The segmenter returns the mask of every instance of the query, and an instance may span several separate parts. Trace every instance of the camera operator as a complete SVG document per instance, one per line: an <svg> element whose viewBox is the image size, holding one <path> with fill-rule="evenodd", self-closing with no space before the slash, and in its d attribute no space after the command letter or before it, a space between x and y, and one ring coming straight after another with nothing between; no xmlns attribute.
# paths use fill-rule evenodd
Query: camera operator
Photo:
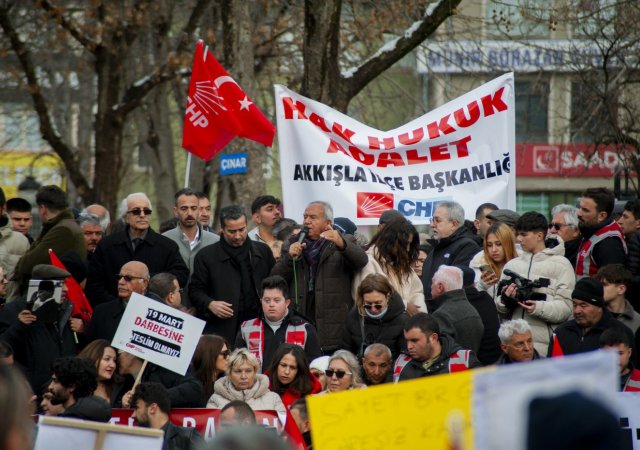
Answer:
<svg viewBox="0 0 640 450"><path fill-rule="evenodd" d="M549 342L555 326L568 320L572 311L571 293L575 285L575 276L573 268L564 256L564 245L560 238L549 239L547 245L545 241L548 225L546 218L538 212L526 212L516 223L517 239L524 251L520 256L509 261L505 266L501 277L500 296L496 298L496 306L500 314L506 319L525 319L533 330L534 347L541 356L546 356ZM519 279L508 275L509 271L523 278Z"/></svg>

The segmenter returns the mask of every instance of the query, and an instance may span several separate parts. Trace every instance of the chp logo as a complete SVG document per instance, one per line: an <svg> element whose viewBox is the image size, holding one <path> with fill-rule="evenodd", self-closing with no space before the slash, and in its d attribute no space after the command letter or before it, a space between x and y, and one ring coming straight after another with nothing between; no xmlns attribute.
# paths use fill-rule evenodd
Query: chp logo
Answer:
<svg viewBox="0 0 640 450"><path fill-rule="evenodd" d="M533 171L536 173L550 173L548 174L558 173L560 169L560 161L559 148L554 146L535 146L533 149Z"/></svg>
<svg viewBox="0 0 640 450"><path fill-rule="evenodd" d="M357 218L379 218L383 212L394 207L394 198L393 194L381 193L377 193L357 192Z"/></svg>

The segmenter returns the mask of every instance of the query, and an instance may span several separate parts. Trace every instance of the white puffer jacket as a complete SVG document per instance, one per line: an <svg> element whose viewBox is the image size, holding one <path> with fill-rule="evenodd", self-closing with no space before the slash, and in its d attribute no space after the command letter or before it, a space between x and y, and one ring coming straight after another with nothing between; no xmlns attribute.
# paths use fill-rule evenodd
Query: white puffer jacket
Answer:
<svg viewBox="0 0 640 450"><path fill-rule="evenodd" d="M537 254L525 253L507 263L504 268L512 271L532 281L542 277L550 279L549 287L536 289L535 292L546 294L546 301L537 301L535 310L530 314L518 305L512 312L503 303L500 296L496 296L496 306L500 314L504 317L513 319L520 318L525 319L531 326L533 333L534 347L541 356L546 356L551 335L556 326L568 320L572 314L572 292L575 286L576 280L574 269L564 256L564 244L560 241L557 246L545 249ZM503 270L502 279L506 278Z"/></svg>
<svg viewBox="0 0 640 450"><path fill-rule="evenodd" d="M246 402L253 410L272 410L277 412L280 419L284 425L287 411L278 394L269 390L269 378L265 375L257 373L254 385L248 389L244 390L239 390L234 387L229 377L225 376L216 381L214 385L214 392L208 401L207 408L221 408L231 401L238 400Z"/></svg>

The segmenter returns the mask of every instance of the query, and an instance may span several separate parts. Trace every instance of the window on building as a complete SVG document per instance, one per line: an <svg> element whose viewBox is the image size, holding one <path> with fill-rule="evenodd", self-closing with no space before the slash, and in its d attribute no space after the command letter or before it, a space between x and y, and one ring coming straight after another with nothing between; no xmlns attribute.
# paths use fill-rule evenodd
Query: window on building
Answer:
<svg viewBox="0 0 640 450"><path fill-rule="evenodd" d="M516 139L517 143L548 143L548 113L549 83L546 81L515 81L515 108L516 130Z"/></svg>
<svg viewBox="0 0 640 450"><path fill-rule="evenodd" d="M537 211L548 217L550 209L549 204L549 194L543 193L524 193L518 192L516 199L516 209L519 214L522 214L529 211Z"/></svg>
<svg viewBox="0 0 640 450"><path fill-rule="evenodd" d="M604 137L613 135L616 129L614 124L617 119L617 100L615 94L611 92L605 95L597 82L589 83L585 81L571 83L571 142L579 144L598 143L602 141Z"/></svg>

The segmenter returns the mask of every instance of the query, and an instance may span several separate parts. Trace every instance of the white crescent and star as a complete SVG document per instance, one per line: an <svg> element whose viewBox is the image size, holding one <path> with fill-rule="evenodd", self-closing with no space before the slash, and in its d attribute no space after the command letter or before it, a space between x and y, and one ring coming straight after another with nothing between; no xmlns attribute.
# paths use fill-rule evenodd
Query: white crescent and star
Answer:
<svg viewBox="0 0 640 450"><path fill-rule="evenodd" d="M236 85L240 90L240 87L235 80L231 77L226 75L218 77L214 80L214 84L218 90L224 83L232 83ZM245 110L249 111L249 107L253 104L248 98L245 94L244 100L237 100L240 104L240 110Z"/></svg>

